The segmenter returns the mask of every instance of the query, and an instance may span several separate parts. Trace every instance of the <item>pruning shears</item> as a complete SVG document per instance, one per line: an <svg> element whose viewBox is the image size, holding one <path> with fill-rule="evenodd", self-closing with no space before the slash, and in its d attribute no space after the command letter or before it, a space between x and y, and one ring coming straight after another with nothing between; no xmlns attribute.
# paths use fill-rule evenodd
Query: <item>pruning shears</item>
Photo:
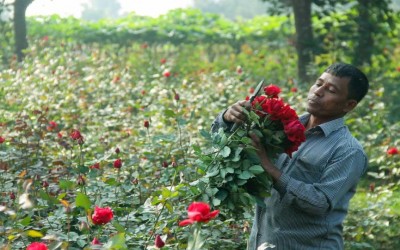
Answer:
<svg viewBox="0 0 400 250"><path fill-rule="evenodd" d="M255 89L253 93L250 97L249 100L251 104L257 95L258 96L262 88L264 83L264 79L262 79L259 83ZM232 127L230 131L231 132L233 132L238 128L239 124L237 123L235 123Z"/></svg>

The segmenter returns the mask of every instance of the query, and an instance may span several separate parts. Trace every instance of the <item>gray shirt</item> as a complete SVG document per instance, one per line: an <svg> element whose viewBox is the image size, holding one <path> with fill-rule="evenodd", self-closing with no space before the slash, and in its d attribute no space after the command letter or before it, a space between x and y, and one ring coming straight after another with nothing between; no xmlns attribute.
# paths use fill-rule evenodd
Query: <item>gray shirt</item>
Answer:
<svg viewBox="0 0 400 250"><path fill-rule="evenodd" d="M256 206L256 212L249 241L250 250L256 250L258 246L266 242L275 245L275 249L336 249L344 249L342 233L343 229L342 223L347 213L350 201L356 190L356 186L360 178L367 168L367 158L361 145L351 134L345 125L342 117L315 127L306 131L306 140L290 158L287 154L281 154L274 165L281 170L282 174L280 178L274 185L270 197L265 199L265 207ZM231 124L225 124L220 113L212 126L213 132L218 127L230 128ZM307 114L299 118L302 123L306 124L311 115Z"/></svg>

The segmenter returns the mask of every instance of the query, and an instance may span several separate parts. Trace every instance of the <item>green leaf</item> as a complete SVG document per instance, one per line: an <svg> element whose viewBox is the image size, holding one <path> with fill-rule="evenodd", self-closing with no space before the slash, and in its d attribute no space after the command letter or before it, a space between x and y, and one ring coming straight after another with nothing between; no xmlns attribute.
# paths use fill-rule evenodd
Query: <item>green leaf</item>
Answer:
<svg viewBox="0 0 400 250"><path fill-rule="evenodd" d="M257 175L258 174L265 172L262 166L258 165L254 165L250 167L249 170L250 172Z"/></svg>
<svg viewBox="0 0 400 250"><path fill-rule="evenodd" d="M104 249L121 250L127 250L128 248L125 242L125 233L119 233L115 235L104 245Z"/></svg>
<svg viewBox="0 0 400 250"><path fill-rule="evenodd" d="M82 193L78 192L77 195L76 199L75 203L76 201L76 206L78 207L82 207L87 210L90 209L91 206L91 202L87 195L86 195Z"/></svg>
<svg viewBox="0 0 400 250"><path fill-rule="evenodd" d="M174 111L169 109L168 109L164 111L165 116L168 117L175 117L176 116Z"/></svg>
<svg viewBox="0 0 400 250"><path fill-rule="evenodd" d="M220 155L225 158L226 158L230 155L231 151L231 149L227 146L226 146L220 151Z"/></svg>
<svg viewBox="0 0 400 250"><path fill-rule="evenodd" d="M71 189L73 188L75 183L71 181L67 180L60 180L59 182L59 186L61 189L65 189L66 190Z"/></svg>
<svg viewBox="0 0 400 250"><path fill-rule="evenodd" d="M29 216L26 217L20 220L20 224L24 226L28 226L29 225L31 221L31 217Z"/></svg>
<svg viewBox="0 0 400 250"><path fill-rule="evenodd" d="M241 175L240 173L238 177L239 178L245 180L249 179L253 177L254 177L254 175L248 171L242 171Z"/></svg>

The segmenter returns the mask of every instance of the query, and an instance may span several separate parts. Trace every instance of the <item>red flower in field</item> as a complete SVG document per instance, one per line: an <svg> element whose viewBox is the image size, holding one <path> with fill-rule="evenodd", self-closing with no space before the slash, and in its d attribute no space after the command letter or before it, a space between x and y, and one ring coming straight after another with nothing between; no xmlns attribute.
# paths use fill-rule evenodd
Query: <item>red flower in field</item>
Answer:
<svg viewBox="0 0 400 250"><path fill-rule="evenodd" d="M177 101L181 100L180 99L180 97L178 93L175 93L174 99Z"/></svg>
<svg viewBox="0 0 400 250"><path fill-rule="evenodd" d="M9 196L11 200L15 200L16 197L14 192L11 192L9 195Z"/></svg>
<svg viewBox="0 0 400 250"><path fill-rule="evenodd" d="M163 76L167 78L171 76L171 73L167 70L163 72Z"/></svg>
<svg viewBox="0 0 400 250"><path fill-rule="evenodd" d="M371 192L374 192L375 188L375 183L374 182L370 184L369 187Z"/></svg>
<svg viewBox="0 0 400 250"><path fill-rule="evenodd" d="M94 213L92 216L92 220L95 225L103 225L109 222L113 219L113 212L109 207L101 208L96 206L94 212Z"/></svg>
<svg viewBox="0 0 400 250"><path fill-rule="evenodd" d="M30 245L28 245L26 250L48 250L48 248L46 244L39 242L35 242L31 243Z"/></svg>
<svg viewBox="0 0 400 250"><path fill-rule="evenodd" d="M241 66L237 66L236 71L238 74L242 74L243 72L243 70Z"/></svg>
<svg viewBox="0 0 400 250"><path fill-rule="evenodd" d="M57 135L57 137L61 139L63 136L61 132L60 131Z"/></svg>
<svg viewBox="0 0 400 250"><path fill-rule="evenodd" d="M79 130L73 129L70 135L70 137L74 140L83 140L83 136L81 134Z"/></svg>
<svg viewBox="0 0 400 250"><path fill-rule="evenodd" d="M163 161L162 166L165 168L167 168L169 164L167 163L169 162Z"/></svg>
<svg viewBox="0 0 400 250"><path fill-rule="evenodd" d="M399 154L399 150L395 147L392 147L388 149L387 152L388 155L394 155Z"/></svg>
<svg viewBox="0 0 400 250"><path fill-rule="evenodd" d="M114 168L117 168L118 169L122 167L122 160L120 159L116 159L118 160L115 160L113 164Z"/></svg>
<svg viewBox="0 0 400 250"><path fill-rule="evenodd" d="M58 125L57 124L55 121L50 121L48 127L47 125L47 130L50 131L52 131L56 129Z"/></svg>
<svg viewBox="0 0 400 250"><path fill-rule="evenodd" d="M46 181L43 181L42 183L42 187L47 188L49 185L50 184Z"/></svg>
<svg viewBox="0 0 400 250"><path fill-rule="evenodd" d="M293 93L295 93L299 90L295 87L293 87L289 90Z"/></svg>
<svg viewBox="0 0 400 250"><path fill-rule="evenodd" d="M264 91L267 96L274 98L278 98L279 93L281 93L281 89L278 86L271 84L268 86L264 87Z"/></svg>
<svg viewBox="0 0 400 250"><path fill-rule="evenodd" d="M149 121L147 120L144 121L144 126L145 128L149 128Z"/></svg>
<svg viewBox="0 0 400 250"><path fill-rule="evenodd" d="M92 169L100 169L100 163L96 163L94 164L88 168Z"/></svg>
<svg viewBox="0 0 400 250"><path fill-rule="evenodd" d="M215 210L211 212L209 204L202 202L194 202L188 206L188 216L189 218L180 222L179 221L179 226L184 226L192 224L195 222L202 222L206 223L217 216L219 214L219 210Z"/></svg>
<svg viewBox="0 0 400 250"><path fill-rule="evenodd" d="M155 245L157 248L161 248L165 246L165 242L161 239L160 235L157 235L155 238Z"/></svg>
<svg viewBox="0 0 400 250"><path fill-rule="evenodd" d="M120 153L120 149L118 147L115 149L115 153L118 154Z"/></svg>
<svg viewBox="0 0 400 250"><path fill-rule="evenodd" d="M161 64L164 64L168 61L164 58L162 58L160 61Z"/></svg>
<svg viewBox="0 0 400 250"><path fill-rule="evenodd" d="M249 94L253 94L255 90L252 86L249 90Z"/></svg>
<svg viewBox="0 0 400 250"><path fill-rule="evenodd" d="M93 245L102 245L100 241L95 237L94 237L91 243Z"/></svg>
<svg viewBox="0 0 400 250"><path fill-rule="evenodd" d="M5 142L5 138L4 138L0 136L0 144L4 143Z"/></svg>

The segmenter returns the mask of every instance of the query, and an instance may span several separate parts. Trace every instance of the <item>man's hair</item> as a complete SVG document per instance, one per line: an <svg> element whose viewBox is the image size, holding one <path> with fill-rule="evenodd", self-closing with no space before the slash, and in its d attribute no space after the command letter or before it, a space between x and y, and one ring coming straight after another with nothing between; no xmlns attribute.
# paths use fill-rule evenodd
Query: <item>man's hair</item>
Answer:
<svg viewBox="0 0 400 250"><path fill-rule="evenodd" d="M360 102L367 93L369 88L369 82L365 74L360 70L356 67L352 65L343 63L335 63L326 68L325 72L333 75L339 77L349 77L350 81L348 87L348 99L353 99Z"/></svg>

